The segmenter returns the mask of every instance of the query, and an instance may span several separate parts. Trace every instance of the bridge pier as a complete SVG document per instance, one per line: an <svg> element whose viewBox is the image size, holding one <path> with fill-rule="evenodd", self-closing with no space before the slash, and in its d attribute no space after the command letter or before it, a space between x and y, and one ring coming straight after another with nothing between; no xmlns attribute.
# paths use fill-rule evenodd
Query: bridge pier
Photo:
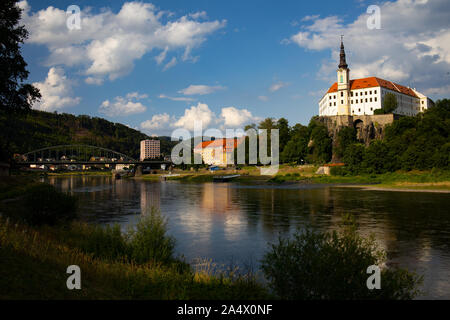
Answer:
<svg viewBox="0 0 450 320"><path fill-rule="evenodd" d="M137 165L135 168L135 177L139 177L143 175L143 169L142 165Z"/></svg>

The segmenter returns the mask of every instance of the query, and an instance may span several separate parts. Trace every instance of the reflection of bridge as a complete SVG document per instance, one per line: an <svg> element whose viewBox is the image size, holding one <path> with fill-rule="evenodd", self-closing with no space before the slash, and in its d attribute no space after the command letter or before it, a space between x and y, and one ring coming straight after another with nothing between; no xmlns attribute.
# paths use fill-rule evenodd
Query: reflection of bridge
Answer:
<svg viewBox="0 0 450 320"><path fill-rule="evenodd" d="M149 165L170 164L170 161L138 161L126 155L106 148L84 145L62 145L58 146L48 147L29 152L21 156L17 163L20 165L106 165L126 164L135 165Z"/></svg>

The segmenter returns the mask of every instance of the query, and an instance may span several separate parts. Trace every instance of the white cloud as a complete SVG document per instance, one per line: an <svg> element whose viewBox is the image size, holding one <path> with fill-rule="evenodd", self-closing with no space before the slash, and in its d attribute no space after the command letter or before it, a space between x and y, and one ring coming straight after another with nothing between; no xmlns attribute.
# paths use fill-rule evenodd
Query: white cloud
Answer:
<svg viewBox="0 0 450 320"><path fill-rule="evenodd" d="M140 102L138 100L144 99L148 97L148 96L144 94L142 95L136 92L127 94L124 98L119 96L114 98L112 102L108 100L103 101L99 109L99 112L108 116L113 117L122 116L126 116L134 114L142 113L146 111L146 107Z"/></svg>
<svg viewBox="0 0 450 320"><path fill-rule="evenodd" d="M221 113L221 117L223 121L226 128L240 128L247 124L254 122L258 122L259 118L254 117L251 112L246 109L238 109L234 107L225 107L227 108L222 108Z"/></svg>
<svg viewBox="0 0 450 320"><path fill-rule="evenodd" d="M141 128L145 130L152 131L158 131L170 128L171 121L172 123L173 121L173 117L166 113L162 114L158 114L153 116L151 120L148 120L141 123Z"/></svg>
<svg viewBox="0 0 450 320"><path fill-rule="evenodd" d="M79 104L81 97L71 97L73 81L67 78L63 69L61 68L50 68L47 77L44 82L39 82L32 84L39 89L42 96L41 101L34 104L33 108L45 111L54 111Z"/></svg>
<svg viewBox="0 0 450 320"><path fill-rule="evenodd" d="M85 79L85 83L93 85L99 85L103 84L103 79L100 78L88 77Z"/></svg>
<svg viewBox="0 0 450 320"><path fill-rule="evenodd" d="M164 66L163 71L165 71L173 67L177 64L177 59L174 57Z"/></svg>
<svg viewBox="0 0 450 320"><path fill-rule="evenodd" d="M190 54L196 48L206 41L207 37L226 26L226 20L202 21L196 19L207 17L202 13L184 16L176 19L165 11L160 11L153 4L138 2L125 2L118 13L114 13L109 9L105 9L97 14L92 13L90 9L83 10L81 17L81 30L69 30L66 26L66 11L51 6L33 13L26 1L20 1L19 6L23 8L22 22L31 33L28 42L47 46L50 52L47 65L52 66L56 65L77 66L81 67L83 73L92 78L101 79L108 77L111 81L132 71L135 61L154 50L163 50L155 59L158 64L162 64L166 58L169 52L183 51L183 60L196 60ZM167 69L174 65L177 60L173 59L163 67ZM90 79L88 83L99 83Z"/></svg>
<svg viewBox="0 0 450 320"><path fill-rule="evenodd" d="M269 88L270 92L275 92L279 90L284 87L288 86L290 84L283 82L280 81L275 83Z"/></svg>
<svg viewBox="0 0 450 320"><path fill-rule="evenodd" d="M224 135L226 129L235 129L242 128L247 124L257 122L261 120L261 118L253 116L247 109L238 109L234 107L225 107L221 109L220 117L218 116L211 110L207 104L199 103L186 109L185 110L183 115L177 118L166 113L153 115L151 119L141 123L140 128L148 134L165 135L171 135L172 130L179 128L183 128L192 132L194 129L194 123L197 121L201 121L203 130L210 128L217 128L223 131Z"/></svg>
<svg viewBox="0 0 450 320"><path fill-rule="evenodd" d="M317 74L318 78L330 81L335 81L335 72L339 57L339 40L341 34L345 35L344 41L347 54L347 62L351 70L351 77L356 78L370 76L376 76L414 87L423 92L435 92L439 95L449 94L447 73L450 68L450 31L448 20L450 13L450 7L447 0L435 0L431 1L415 0L400 0L392 2L387 2L380 4L381 12L381 29L368 30L367 25L368 15L364 12L353 21L346 23L338 16L304 18L305 21L310 21L310 25L302 25L300 31L289 38L287 42L295 43L301 47L311 50L331 50L331 59L323 63Z"/></svg>
<svg viewBox="0 0 450 320"><path fill-rule="evenodd" d="M211 123L216 122L216 117L214 113L210 110L207 104L199 103L198 102L197 106L191 106L191 108L185 110L184 115L175 122L174 127L181 127L191 131L195 130L194 129L194 124L196 121L201 122L203 128L207 128Z"/></svg>
<svg viewBox="0 0 450 320"><path fill-rule="evenodd" d="M164 99L168 99L174 101L180 101L191 102L195 101L195 99L186 97L171 97L160 93L159 98Z"/></svg>
<svg viewBox="0 0 450 320"><path fill-rule="evenodd" d="M213 93L217 91L225 89L225 87L219 86L196 85L195 85L190 85L190 86L184 89L179 91L179 93L186 95L205 95Z"/></svg>
<svg viewBox="0 0 450 320"><path fill-rule="evenodd" d="M270 99L266 96L262 95L263 96L258 96L258 98L260 101L264 101L265 102L269 100Z"/></svg>

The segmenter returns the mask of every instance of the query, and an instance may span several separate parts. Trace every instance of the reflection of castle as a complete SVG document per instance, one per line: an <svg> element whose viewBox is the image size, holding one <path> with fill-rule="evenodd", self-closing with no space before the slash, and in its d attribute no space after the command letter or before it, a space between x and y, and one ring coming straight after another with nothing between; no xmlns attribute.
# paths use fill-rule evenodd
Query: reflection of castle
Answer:
<svg viewBox="0 0 450 320"><path fill-rule="evenodd" d="M161 185L157 183L141 183L140 186L140 194L141 212L144 213L148 210L149 210L153 207L159 210L160 208L160 202L161 194L160 189Z"/></svg>

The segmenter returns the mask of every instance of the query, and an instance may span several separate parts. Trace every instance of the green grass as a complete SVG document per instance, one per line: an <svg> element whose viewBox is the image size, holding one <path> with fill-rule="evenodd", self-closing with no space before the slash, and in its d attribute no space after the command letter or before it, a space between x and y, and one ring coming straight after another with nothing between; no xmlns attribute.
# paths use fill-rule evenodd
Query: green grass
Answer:
<svg viewBox="0 0 450 320"><path fill-rule="evenodd" d="M138 263L117 257L111 258L99 257L81 245L87 241L97 241L98 231L92 230L93 226L75 224L64 227L48 227L34 228L16 224L0 219L0 299L263 299L269 297L266 289L255 281L253 277L243 277L231 278L225 274L213 275L206 272L195 272L190 269L180 268L175 264L155 263ZM81 270L81 278L82 290L69 291L66 287L67 276L66 270L69 265L78 265Z"/></svg>
<svg viewBox="0 0 450 320"><path fill-rule="evenodd" d="M269 181L274 183L295 182L334 184L379 184L380 187L390 187L424 189L432 189L445 190L450 189L450 171L446 170L432 170L428 171L413 171L407 172L403 171L381 174L346 176L330 175L332 176L321 175L304 176L300 174L280 174L270 179ZM430 184L426 185L421 186L421 184Z"/></svg>

